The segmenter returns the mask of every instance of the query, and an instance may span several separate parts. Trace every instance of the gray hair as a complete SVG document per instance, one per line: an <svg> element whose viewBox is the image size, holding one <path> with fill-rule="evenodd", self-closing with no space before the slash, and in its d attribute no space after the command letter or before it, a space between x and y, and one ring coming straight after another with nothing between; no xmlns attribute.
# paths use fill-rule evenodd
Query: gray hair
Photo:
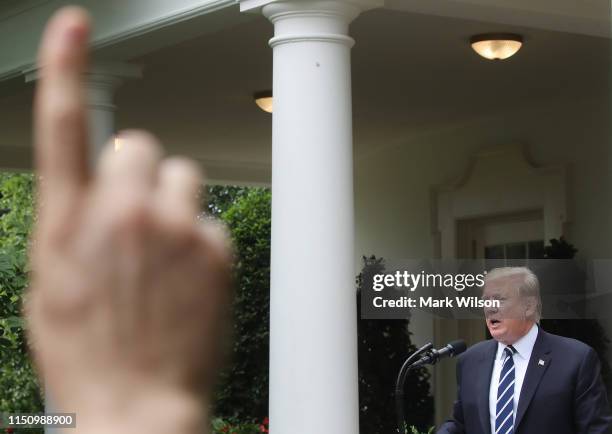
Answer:
<svg viewBox="0 0 612 434"><path fill-rule="evenodd" d="M486 274L485 282L501 278L509 278L517 276L522 277L522 281L517 287L520 298L533 298L536 302L536 307L533 319L536 323L539 323L542 313L542 303L540 293L540 287L538 278L528 267L502 267L493 269Z"/></svg>

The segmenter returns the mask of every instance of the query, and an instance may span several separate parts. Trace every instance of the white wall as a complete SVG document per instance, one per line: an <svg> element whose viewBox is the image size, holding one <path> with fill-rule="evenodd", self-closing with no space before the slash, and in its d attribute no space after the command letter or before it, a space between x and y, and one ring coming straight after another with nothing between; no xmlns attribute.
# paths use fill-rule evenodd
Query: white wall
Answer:
<svg viewBox="0 0 612 434"><path fill-rule="evenodd" d="M386 146L382 143L371 144L369 151L357 156L355 165L356 181L356 268L360 267L359 258L363 255L374 254L388 259L413 258L430 258L434 256L434 242L432 236L431 192L433 187L454 180L466 172L471 155L484 148L513 143L525 144L532 163L538 166L566 164L569 169L568 203L570 222L566 229L566 238L578 248L580 257L591 259L611 257L612 247L610 211L611 199L609 105L606 97L599 100L571 101L554 101L517 112L494 115L459 125L433 128L410 135L400 146ZM412 321L413 341L423 343L433 338L432 320L417 313ZM612 336L612 320L604 318L604 325Z"/></svg>

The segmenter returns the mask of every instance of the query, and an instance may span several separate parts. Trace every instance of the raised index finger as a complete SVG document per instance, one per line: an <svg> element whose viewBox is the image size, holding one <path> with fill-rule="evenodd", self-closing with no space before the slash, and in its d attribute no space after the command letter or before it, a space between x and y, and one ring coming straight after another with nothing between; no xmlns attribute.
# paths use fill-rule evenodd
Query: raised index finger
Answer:
<svg viewBox="0 0 612 434"><path fill-rule="evenodd" d="M85 185L88 179L87 154L87 135L85 97L83 82L83 75L87 66L87 46L90 27L90 23L87 13L80 8L68 7L60 10L51 18L45 30L39 52L39 81L36 89L34 134L36 165L39 174L43 176L42 191L43 200L49 204L58 202L63 203Z"/></svg>

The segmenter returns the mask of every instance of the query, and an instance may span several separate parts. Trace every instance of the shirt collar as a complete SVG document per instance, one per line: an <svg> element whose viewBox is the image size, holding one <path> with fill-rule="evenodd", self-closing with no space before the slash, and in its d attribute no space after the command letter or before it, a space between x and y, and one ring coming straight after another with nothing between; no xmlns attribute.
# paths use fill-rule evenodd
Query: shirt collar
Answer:
<svg viewBox="0 0 612 434"><path fill-rule="evenodd" d="M531 328L528 333L523 336L517 341L512 345L516 351L515 352L515 356L518 356L526 360L529 360L538 334L538 327L535 323ZM498 341L497 358L501 360L504 358L504 350L507 346L499 342Z"/></svg>

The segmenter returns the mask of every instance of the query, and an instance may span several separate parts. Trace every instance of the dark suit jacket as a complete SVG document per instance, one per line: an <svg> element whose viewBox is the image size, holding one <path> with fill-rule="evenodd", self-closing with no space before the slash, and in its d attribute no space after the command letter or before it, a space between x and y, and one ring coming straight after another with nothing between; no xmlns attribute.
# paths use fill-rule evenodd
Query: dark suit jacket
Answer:
<svg viewBox="0 0 612 434"><path fill-rule="evenodd" d="M600 363L597 355L592 348L579 341L547 333L540 328L528 366L520 395L515 421L515 434L593 434L608 433L612 425L612 418L605 389L600 374ZM454 407L452 419L444 423L436 433L441 434L491 434L489 407L489 390L497 344L494 339L473 345L458 359L457 372L458 397Z"/></svg>

